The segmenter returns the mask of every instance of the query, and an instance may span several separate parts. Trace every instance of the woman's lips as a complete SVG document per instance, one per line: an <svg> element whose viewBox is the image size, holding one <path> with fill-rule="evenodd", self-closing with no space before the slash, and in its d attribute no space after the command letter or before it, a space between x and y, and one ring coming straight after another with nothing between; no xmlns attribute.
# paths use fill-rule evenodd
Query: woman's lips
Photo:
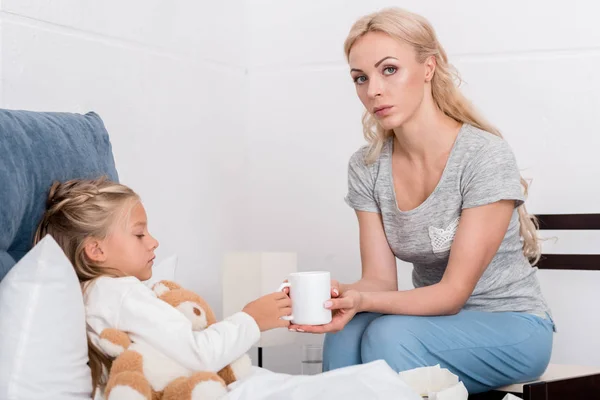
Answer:
<svg viewBox="0 0 600 400"><path fill-rule="evenodd" d="M385 116L391 113L393 106L381 106L375 108L374 112L378 117Z"/></svg>

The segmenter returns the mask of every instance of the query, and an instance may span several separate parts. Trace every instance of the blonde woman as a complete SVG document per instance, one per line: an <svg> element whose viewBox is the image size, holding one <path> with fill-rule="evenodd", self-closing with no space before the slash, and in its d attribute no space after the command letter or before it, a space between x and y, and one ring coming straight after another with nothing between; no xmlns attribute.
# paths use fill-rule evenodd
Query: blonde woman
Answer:
<svg viewBox="0 0 600 400"><path fill-rule="evenodd" d="M386 9L359 19L353 26L345 43L345 51L358 96L365 107L364 132L368 144L353 155L349 162L347 203L356 210L359 227L363 278L354 284L333 284L340 294L325 306L335 310L333 322L324 326L289 326L293 330L325 334L324 370L383 359L397 371L439 364L457 374L471 393L482 392L494 387L538 377L546 368L551 354L554 326L537 278L535 265L540 253L534 220L526 211L524 202L528 187L520 176L514 155L498 131L479 116L458 89L454 73L431 25L421 16L399 9ZM413 280L416 289L398 292L395 258L414 263Z"/></svg>

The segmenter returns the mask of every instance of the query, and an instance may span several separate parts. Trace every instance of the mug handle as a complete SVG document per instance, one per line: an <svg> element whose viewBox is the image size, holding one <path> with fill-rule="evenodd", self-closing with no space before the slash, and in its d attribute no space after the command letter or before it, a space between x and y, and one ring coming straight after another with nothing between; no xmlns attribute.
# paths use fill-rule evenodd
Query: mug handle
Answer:
<svg viewBox="0 0 600 400"><path fill-rule="evenodd" d="M277 291L281 291L285 288L291 288L291 283L289 282L285 282L280 285L280 286L277 290ZM283 316L279 318L285 320L289 321L293 320L293 315L288 315L290 316Z"/></svg>

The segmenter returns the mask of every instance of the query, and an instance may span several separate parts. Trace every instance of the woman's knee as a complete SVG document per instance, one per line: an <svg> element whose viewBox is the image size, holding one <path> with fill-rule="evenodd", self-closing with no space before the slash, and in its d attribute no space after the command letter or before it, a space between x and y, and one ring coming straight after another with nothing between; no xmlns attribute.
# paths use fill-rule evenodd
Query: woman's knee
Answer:
<svg viewBox="0 0 600 400"><path fill-rule="evenodd" d="M361 364L360 351L361 339L366 328L373 320L380 316L380 314L370 313L362 313L356 315L342 330L336 333L329 333L325 335L323 360L324 362L324 369L328 370L350 365Z"/></svg>
<svg viewBox="0 0 600 400"><path fill-rule="evenodd" d="M340 331L335 333L327 333L325 340L326 345L333 346L340 345L344 346L350 343L354 343L359 344L365 330L373 320L380 316L379 314L371 313L360 313L347 323L345 327Z"/></svg>
<svg viewBox="0 0 600 400"><path fill-rule="evenodd" d="M379 318L374 321L368 326L363 335L361 342L361 355L363 363L384 359L395 371L401 371L422 366L424 361L421 356L426 352L422 343L419 339L419 332L422 328L421 323L418 319L410 316L388 315Z"/></svg>

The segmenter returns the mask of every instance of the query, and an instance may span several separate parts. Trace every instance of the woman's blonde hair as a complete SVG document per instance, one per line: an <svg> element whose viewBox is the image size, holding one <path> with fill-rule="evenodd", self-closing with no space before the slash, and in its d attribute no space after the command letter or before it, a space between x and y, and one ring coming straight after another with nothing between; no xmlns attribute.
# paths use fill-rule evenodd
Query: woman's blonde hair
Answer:
<svg viewBox="0 0 600 400"><path fill-rule="evenodd" d="M502 137L501 133L481 116L459 90L460 80L458 73L449 62L445 51L439 42L432 26L425 18L417 14L398 8L387 8L380 11L364 16L354 23L344 44L344 49L347 60L354 44L357 40L369 32L381 32L403 42L410 44L415 50L418 62L424 63L431 56L435 57L436 67L431 83L432 97L438 108L446 115L459 122L466 123L495 135ZM524 204L518 207L518 212L520 223L520 233L523 240L523 253L534 265L539 260L541 251L537 234L538 224L535 216L529 215ZM370 163L375 161L379 156L386 139L393 135L393 130L384 130L366 109L363 118L363 131L365 138L369 144L365 162ZM521 182L526 197L528 192L528 183L521 177Z"/></svg>
<svg viewBox="0 0 600 400"><path fill-rule="evenodd" d="M95 180L71 180L63 183L54 182L51 187L47 199L45 212L34 236L34 244L38 243L45 235L51 235L63 250L73 266L79 280L84 285L101 276L117 276L116 272L109 271L88 258L85 252L86 239L91 238L103 239L107 237L114 222L122 214L127 204L135 204L139 199L138 195L128 187L111 181L103 177ZM88 352L94 391L100 386L105 386L103 368L109 371L113 361L92 344L88 336Z"/></svg>

